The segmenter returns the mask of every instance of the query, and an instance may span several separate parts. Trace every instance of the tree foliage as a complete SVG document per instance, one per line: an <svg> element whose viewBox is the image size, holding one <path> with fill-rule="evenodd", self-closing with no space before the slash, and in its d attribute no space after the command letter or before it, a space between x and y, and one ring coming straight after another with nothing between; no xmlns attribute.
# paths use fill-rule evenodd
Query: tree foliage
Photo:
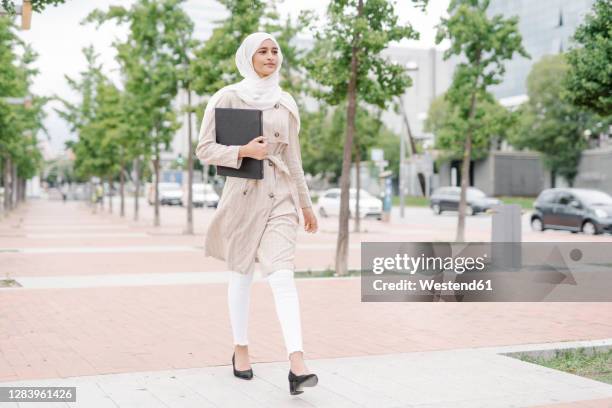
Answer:
<svg viewBox="0 0 612 408"><path fill-rule="evenodd" d="M10 19L5 17L0 17L0 158L3 166L6 160L10 160L17 168L17 174L20 179L27 179L33 177L39 170L42 164L42 156L38 148L38 142L37 135L40 130L46 132L43 123L45 116L43 109L49 98L34 95L31 91L34 76L38 74L38 70L31 66L36 59L37 53L16 35L16 27ZM25 101L16 103L10 99ZM29 103L24 102L29 99Z"/></svg>
<svg viewBox="0 0 612 408"><path fill-rule="evenodd" d="M488 16L486 12L490 2L489 0L451 0L448 10L450 18L443 18L439 26L435 42L439 43L445 38L450 40L450 47L444 53L445 60L454 55L463 58L457 65L453 76L453 80L447 95L450 102L459 109L462 116L467 119L471 106L471 95L479 94L476 98L491 99L486 94L487 88L502 81L505 70L504 62L510 59L517 53L524 57L530 57L522 45L522 38L518 29L518 17L507 18L502 15Z"/></svg>
<svg viewBox="0 0 612 408"><path fill-rule="evenodd" d="M579 46L571 50L567 57L570 68L566 76L566 84L569 98L574 104L591 109L603 116L608 116L612 114L612 2L608 0L596 0L592 14L587 15L585 21L576 31L573 38Z"/></svg>
<svg viewBox="0 0 612 408"><path fill-rule="evenodd" d="M147 155L161 145L168 147L176 130L180 127L172 103L177 94L180 81L186 77L181 75L186 61L185 47L191 45L187 42L193 29L193 23L179 5L186 0L139 0L129 9L119 6L111 6L107 11L93 10L84 22L95 22L99 25L108 21L114 21L119 24L126 24L130 27L127 42L114 44L118 51L118 57L123 73L130 106L134 106L131 117L137 119L136 127L140 134L136 136L142 141L138 149Z"/></svg>
<svg viewBox="0 0 612 408"><path fill-rule="evenodd" d="M462 159L464 152L464 141L461 135L465 135L468 130L468 123L460 114L460 110L449 102L447 95L445 93L435 98L429 108L428 115L424 125L424 130L435 134L435 148L441 151L440 160L451 160ZM501 105L489 92L480 95L476 103L472 141L472 159L476 160L483 159L487 156L494 138L501 140L507 137L516 122L516 116Z"/></svg>
<svg viewBox="0 0 612 408"><path fill-rule="evenodd" d="M336 159L342 155L344 144L344 137L346 133L346 102L334 107L328 107L312 112L305 113L309 125L302 129L300 137L303 143L302 153L304 170L309 173L325 175L329 182L337 183L341 175L342 162ZM381 118L382 111L378 109L367 109L359 106L356 113L356 143L359 147L361 161L368 160L368 155L371 148L376 147L383 148L386 160L390 162L390 170L397 174L399 167L399 150L397 146L399 137L385 126Z"/></svg>
<svg viewBox="0 0 612 408"><path fill-rule="evenodd" d="M587 146L585 135L586 130L594 129L599 121L595 115L586 109L573 105L564 87L565 80L570 68L564 54L545 56L532 67L527 79L528 101L520 107L518 113L520 120L516 131L510 140L516 147L534 149L542 154L544 166L563 177L571 184L577 174L581 153Z"/></svg>
<svg viewBox="0 0 612 408"><path fill-rule="evenodd" d="M504 63L516 54L527 57L518 28L518 17L507 18L502 15L487 16L487 11L490 0L451 0L448 8L449 18L441 18L436 39L437 44L444 39L450 40L451 45L444 55L445 60L455 55L461 58L455 69L452 82L446 94L452 113L449 117L455 119L453 126L456 131L449 135L446 145L453 147L463 144L462 165L461 190L456 241L464 241L466 195L470 163L473 158L472 147L475 142L477 148L482 146L489 135L485 131L491 122L484 117L488 110L479 108L479 101L492 102L486 88L501 82L505 70Z"/></svg>
<svg viewBox="0 0 612 408"><path fill-rule="evenodd" d="M327 23L324 28L315 31L316 43L306 58L306 66L312 79L316 84L312 90L315 97L332 105L338 105L346 101L345 136L343 141L342 162L340 185L340 210L335 267L336 273L340 275L347 273L350 170L355 146L358 107L361 102L385 109L396 96L402 95L411 84L411 80L404 66L383 56L382 51L388 47L390 43L407 39L418 39L418 34L409 23L402 24L398 22L394 2L387 0L332 0L327 7ZM424 8L428 0L414 0L411 2Z"/></svg>
<svg viewBox="0 0 612 408"><path fill-rule="evenodd" d="M305 64L311 77L320 87L312 89L314 96L332 105L338 105L347 99L348 88L351 72L351 62L353 50L358 61L356 86L359 100L385 109L395 96L403 94L412 82L404 66L384 57L381 53L392 42L408 39L418 39L419 35L410 23L400 24L392 1L386 0L370 0L363 2L361 14L357 10L359 1L354 0L330 1L327 14L330 22L320 31L315 31L316 44L305 58ZM423 8L428 1L414 0L411 2Z"/></svg>

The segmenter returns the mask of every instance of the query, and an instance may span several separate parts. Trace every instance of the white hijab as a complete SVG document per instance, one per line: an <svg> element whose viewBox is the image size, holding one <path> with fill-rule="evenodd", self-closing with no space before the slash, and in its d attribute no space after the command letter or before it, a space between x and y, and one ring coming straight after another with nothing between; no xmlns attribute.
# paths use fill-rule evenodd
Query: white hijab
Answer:
<svg viewBox="0 0 612 408"><path fill-rule="evenodd" d="M235 91L243 101L254 108L263 110L271 108L277 103L284 105L294 116L297 122L297 128L299 133L300 122L297 104L290 94L283 91L279 84L280 80L279 72L282 64L283 58L280 46L272 35L264 32L256 32L246 36L236 53L235 60L237 68L243 77L241 81L223 87L213 94L207 104L203 118L202 127L208 127L214 118L214 109L222 95L229 91ZM252 57L265 39L271 39L278 48L278 61L276 69L272 74L262 78L258 75L253 66Z"/></svg>

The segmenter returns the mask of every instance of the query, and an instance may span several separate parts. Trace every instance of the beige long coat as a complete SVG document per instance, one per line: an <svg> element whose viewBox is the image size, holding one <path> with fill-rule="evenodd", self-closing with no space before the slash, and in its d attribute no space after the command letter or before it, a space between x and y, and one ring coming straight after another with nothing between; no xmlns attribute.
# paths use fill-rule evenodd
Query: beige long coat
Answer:
<svg viewBox="0 0 612 408"><path fill-rule="evenodd" d="M272 166L276 166L277 174L286 177L300 222L303 225L303 217L301 209L312 205L302 166L300 146L296 120L287 108L281 104L277 104L272 108L263 110L263 133L268 143L268 154L263 163L264 175L263 179L250 179L227 176L220 200L208 228L205 239L205 255L226 261L228 269L242 273L249 273L254 267L257 249L266 225L273 202L274 180ZM214 118L210 127L201 126L195 154L205 164L218 165L239 168L243 158L238 159L239 146L228 146L216 143ZM217 107L254 109L241 100L234 91L228 91L218 100Z"/></svg>

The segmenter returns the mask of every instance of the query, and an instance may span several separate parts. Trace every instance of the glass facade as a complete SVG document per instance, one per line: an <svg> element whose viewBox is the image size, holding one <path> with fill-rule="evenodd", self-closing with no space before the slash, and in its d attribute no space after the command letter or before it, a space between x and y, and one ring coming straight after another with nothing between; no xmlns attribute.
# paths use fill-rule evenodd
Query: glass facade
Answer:
<svg viewBox="0 0 612 408"><path fill-rule="evenodd" d="M593 5L594 0L491 0L488 11L489 15L519 16L519 29L523 38L523 45L532 58L530 59L515 55L513 59L505 64L506 70L503 82L491 88L492 93L499 99L513 97L526 94L526 80L532 65L545 55L550 54L556 54L566 51L572 46L571 37Z"/></svg>

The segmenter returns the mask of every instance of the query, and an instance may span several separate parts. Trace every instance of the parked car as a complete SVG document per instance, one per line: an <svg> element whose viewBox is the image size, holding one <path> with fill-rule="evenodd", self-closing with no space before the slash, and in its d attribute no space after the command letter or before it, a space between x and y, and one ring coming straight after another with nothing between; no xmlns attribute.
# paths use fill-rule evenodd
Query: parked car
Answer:
<svg viewBox="0 0 612 408"><path fill-rule="evenodd" d="M192 185L192 194L193 192L192 200L194 207L202 207L206 206L211 207L217 207L219 199L219 195L215 192L213 186L210 184L199 183ZM185 191L184 194L183 202L187 202L187 191Z"/></svg>
<svg viewBox="0 0 612 408"><path fill-rule="evenodd" d="M445 187L441 187L435 190L430 197L430 207L437 216L444 211L458 211L459 205L461 188L454 186L449 186ZM485 193L478 189L473 187L468 187L466 191L466 215L474 215L480 212L484 212L496 205L501 204L499 199L488 197Z"/></svg>
<svg viewBox="0 0 612 408"><path fill-rule="evenodd" d="M159 200L161 205L182 205L182 201L183 193L182 189L179 183L173 182L159 182ZM151 206L155 203L155 184L151 183L149 186L148 195L148 201Z"/></svg>
<svg viewBox="0 0 612 408"><path fill-rule="evenodd" d="M340 188L333 188L325 191L318 199L319 213L322 217L327 217L331 215L339 216L340 210ZM382 217L382 201L365 190L360 189L359 205L360 203L359 212L360 218L371 217L375 217L380 220ZM350 187L349 192L349 216L352 217L356 209L356 189Z"/></svg>
<svg viewBox="0 0 612 408"><path fill-rule="evenodd" d="M608 194L599 190L571 188L550 188L542 191L534 203L534 211L531 217L531 228L538 231L550 229L568 230L574 232L581 232L592 235L604 232L612 233L612 197Z"/></svg>

